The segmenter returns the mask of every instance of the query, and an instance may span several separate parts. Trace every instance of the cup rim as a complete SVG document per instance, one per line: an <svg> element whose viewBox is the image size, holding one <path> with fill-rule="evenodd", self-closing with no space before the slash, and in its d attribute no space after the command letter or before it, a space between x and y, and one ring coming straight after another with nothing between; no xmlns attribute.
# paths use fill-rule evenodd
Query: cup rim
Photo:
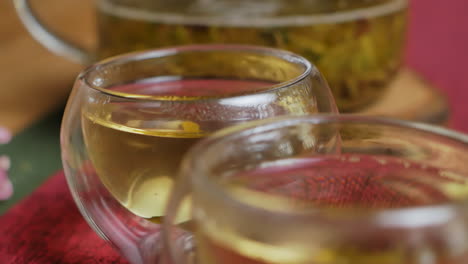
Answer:
<svg viewBox="0 0 468 264"><path fill-rule="evenodd" d="M252 27L252 25L259 26L285 26L298 25L302 26L329 23L341 23L358 19L378 17L406 8L408 5L408 0L390 0L386 2L349 10L334 12L319 13L310 15L295 15L280 17L273 17L251 16L247 18L234 16L230 17L222 16L183 15L179 14L159 13L155 17L155 12L136 8L128 7L114 6L107 0L99 2L99 9L103 12L110 12L106 10L113 10L111 15L115 15L133 19L140 20L159 22L163 21L167 23L178 24L186 24L218 26Z"/></svg>
<svg viewBox="0 0 468 264"><path fill-rule="evenodd" d="M212 196L237 207L250 208L255 206L238 201L228 194L216 182L209 179L204 169L204 163L201 159L206 151L212 148L212 144L218 144L248 135L261 133L273 129L304 124L331 124L335 123L348 124L362 124L386 126L428 133L458 142L468 146L468 134L459 132L434 125L383 117L369 116L354 114L318 114L302 116L283 116L271 118L265 120L253 121L245 125L229 127L216 132L210 136L203 139L190 149L183 160L180 171L180 176L191 174L198 175L191 180L206 192L211 192ZM346 216L346 221L363 218L381 226L405 228L410 227L429 225L436 223L442 223L455 215L459 209L468 206L468 197L461 200L453 200L440 204L416 206L401 208L380 208L365 210L363 214L349 214L352 209L334 209L331 218ZM268 214L297 216L308 219L326 215L325 219L330 217L330 210L326 208L316 208L302 212L291 212L283 213L255 207L255 209Z"/></svg>
<svg viewBox="0 0 468 264"><path fill-rule="evenodd" d="M261 46L249 45L227 44L203 44L199 45L186 45L176 46L158 49L151 49L127 53L107 58L88 67L79 74L78 80L88 87L108 96L129 99L138 99L148 101L169 101L173 102L194 101L219 100L225 98L239 98L270 93L289 88L303 81L310 75L316 75L326 82L317 68L310 61L299 55L285 50ZM264 89L255 92L251 92L212 97L208 96L184 96L182 97L145 95L114 91L103 87L91 80L90 76L93 72L102 70L113 65L124 64L142 60L155 59L167 57L177 54L188 52L210 52L213 51L222 51L231 52L242 51L254 54L260 54L272 56L304 67L299 75L289 80L268 86ZM327 84L325 83L327 89L329 89Z"/></svg>

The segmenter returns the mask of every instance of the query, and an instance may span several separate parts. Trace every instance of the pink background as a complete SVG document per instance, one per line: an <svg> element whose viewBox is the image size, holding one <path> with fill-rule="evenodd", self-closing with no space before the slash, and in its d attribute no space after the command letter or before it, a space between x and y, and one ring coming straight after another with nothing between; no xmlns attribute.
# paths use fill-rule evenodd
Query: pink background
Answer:
<svg viewBox="0 0 468 264"><path fill-rule="evenodd" d="M467 105L468 97L468 0L411 0L411 17L408 35L408 45L406 58L407 64L419 72L427 79L447 94L451 105L452 116L450 124L452 128L468 133L468 109Z"/></svg>

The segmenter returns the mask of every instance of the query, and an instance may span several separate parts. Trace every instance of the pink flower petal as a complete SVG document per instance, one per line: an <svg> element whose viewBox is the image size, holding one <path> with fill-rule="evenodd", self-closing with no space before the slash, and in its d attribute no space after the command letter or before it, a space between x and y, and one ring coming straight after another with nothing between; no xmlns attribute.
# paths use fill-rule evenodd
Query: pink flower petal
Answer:
<svg viewBox="0 0 468 264"><path fill-rule="evenodd" d="M12 135L12 134L7 128L3 127L0 126L0 144L6 144L11 141Z"/></svg>
<svg viewBox="0 0 468 264"><path fill-rule="evenodd" d="M0 157L0 170L5 170L5 171L9 170L11 164L10 159L8 156L3 155L1 156Z"/></svg>
<svg viewBox="0 0 468 264"><path fill-rule="evenodd" d="M11 182L8 178L6 171L2 170L0 170L0 200L6 200L10 198L13 194L13 186Z"/></svg>

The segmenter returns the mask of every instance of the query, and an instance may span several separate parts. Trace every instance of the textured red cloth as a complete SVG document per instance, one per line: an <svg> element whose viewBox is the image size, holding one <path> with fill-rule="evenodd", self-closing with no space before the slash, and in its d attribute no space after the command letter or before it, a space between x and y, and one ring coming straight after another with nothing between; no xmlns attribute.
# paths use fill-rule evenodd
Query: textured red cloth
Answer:
<svg viewBox="0 0 468 264"><path fill-rule="evenodd" d="M82 217L74 203L66 184L64 174L61 172L56 174L30 196L15 206L0 218L0 264L49 264L53 263L68 264L128 264L115 251L94 233Z"/></svg>
<svg viewBox="0 0 468 264"><path fill-rule="evenodd" d="M116 252L95 234L85 222L74 204L65 182L63 173L59 173L54 176L33 194L21 202L0 218L0 264L42 264L57 263L66 264L111 263L115 264L126 263ZM468 17L468 6L465 0L442 1L438 0L412 0L411 5L411 13L412 19L409 29L409 37L407 58L407 64L414 68L448 95L452 108L451 127L468 133L468 110L466 105L468 100Z"/></svg>

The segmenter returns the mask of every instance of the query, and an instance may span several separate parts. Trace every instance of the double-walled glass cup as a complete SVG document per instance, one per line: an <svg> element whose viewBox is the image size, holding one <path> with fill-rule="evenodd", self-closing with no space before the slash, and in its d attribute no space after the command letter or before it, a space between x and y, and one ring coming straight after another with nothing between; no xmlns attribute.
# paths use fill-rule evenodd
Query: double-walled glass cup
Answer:
<svg viewBox="0 0 468 264"><path fill-rule="evenodd" d="M327 84L315 67L302 57L281 50L249 46L202 45L180 47L129 54L109 59L86 69L77 79L66 109L62 125L61 139L63 164L71 192L82 214L95 231L115 247L132 263L153 263L158 257L160 222L165 214L166 201L182 156L195 142L221 128L255 120L285 115L303 115L324 112L336 112L336 107ZM187 212L183 217L191 218Z"/></svg>
<svg viewBox="0 0 468 264"><path fill-rule="evenodd" d="M283 117L251 123L245 127L228 128L199 143L189 151L181 166L181 173L174 188L165 220L166 240L173 264L195 263L200 264L273 264L463 264L468 262L468 136L437 127L400 121L349 115L316 115L304 117ZM185 201L191 201L192 218L188 222L181 217L181 204L187 206Z"/></svg>

